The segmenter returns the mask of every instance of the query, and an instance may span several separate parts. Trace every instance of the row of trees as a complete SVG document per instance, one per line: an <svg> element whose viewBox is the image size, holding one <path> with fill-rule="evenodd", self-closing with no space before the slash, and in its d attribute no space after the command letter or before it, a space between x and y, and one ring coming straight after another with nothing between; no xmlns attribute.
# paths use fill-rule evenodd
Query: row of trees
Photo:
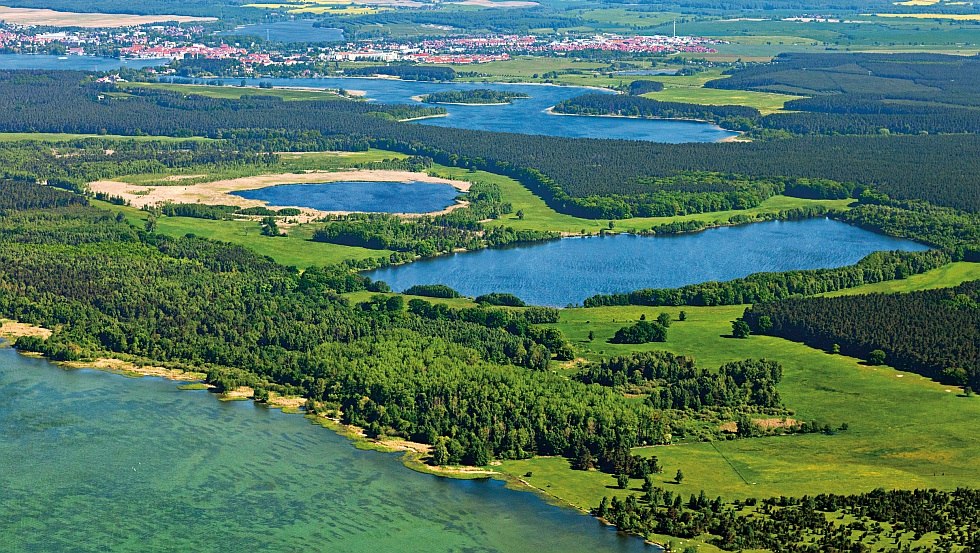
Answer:
<svg viewBox="0 0 980 553"><path fill-rule="evenodd" d="M748 549L798 553L822 553L828 551L866 552L886 547L894 551L918 551L932 553L955 550L972 551L980 546L980 534L976 526L976 513L980 505L980 494L977 490L959 489L952 491L924 490L875 490L868 493L845 496L824 494L799 498L775 498L759 501L754 498L727 504L719 498L710 501L703 492L685 501L680 495L656 486L645 486L644 496L628 495L625 500L604 498L592 513L624 531L645 536L656 534L690 538L708 535L710 543L730 552ZM939 535L935 541L922 539L931 532Z"/></svg>
<svg viewBox="0 0 980 553"><path fill-rule="evenodd" d="M780 273L758 273L742 278L724 282L709 282L670 289L645 289L623 294L596 295L586 299L584 307L595 307L615 305L647 305L651 306L678 305L735 305L770 301L800 295L811 295L854 287L866 284L891 280L925 272L949 263L953 260L950 254L942 251L934 250L922 252L874 252L854 265L839 268L791 271Z"/></svg>

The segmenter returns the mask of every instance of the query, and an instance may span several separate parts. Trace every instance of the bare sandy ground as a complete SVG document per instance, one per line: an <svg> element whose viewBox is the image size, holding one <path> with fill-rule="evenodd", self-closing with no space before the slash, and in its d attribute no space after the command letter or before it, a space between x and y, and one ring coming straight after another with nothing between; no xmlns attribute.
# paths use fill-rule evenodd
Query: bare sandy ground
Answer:
<svg viewBox="0 0 980 553"><path fill-rule="evenodd" d="M188 185L144 186L109 180L89 183L91 191L122 197L135 207L155 206L170 203L198 203L214 205L233 205L241 207L272 207L276 208L293 207L300 209L302 215L294 218L301 222L308 222L330 214L345 214L349 212L329 212L298 206L269 206L267 202L247 199L230 194L237 191L254 189L283 184L301 184L346 181L371 181L398 182L413 181L431 183L448 184L464 192L469 190L470 182L433 177L426 174L406 171L376 170L356 170L335 172L313 171L309 172L263 175ZM464 206L467 202L459 202L438 213L445 213ZM416 214L403 214L409 216Z"/></svg>
<svg viewBox="0 0 980 553"><path fill-rule="evenodd" d="M100 358L93 361L58 362L60 366L77 369L82 369L86 368L126 374L134 376L149 376L165 378L171 380L189 382L202 380L207 375L203 373L182 371L178 369L171 369L154 366L142 366L123 360L112 358Z"/></svg>
<svg viewBox="0 0 980 553"><path fill-rule="evenodd" d="M0 320L0 338L4 338L12 341L22 336L30 336L39 337L45 339L49 337L52 333L50 329L10 320Z"/></svg>
<svg viewBox="0 0 980 553"><path fill-rule="evenodd" d="M217 21L213 18L170 15L141 15L63 12L46 9L24 8L17 8L0 6L0 19L9 24L66 27L108 28L133 26L153 23L175 21L179 22L210 21Z"/></svg>

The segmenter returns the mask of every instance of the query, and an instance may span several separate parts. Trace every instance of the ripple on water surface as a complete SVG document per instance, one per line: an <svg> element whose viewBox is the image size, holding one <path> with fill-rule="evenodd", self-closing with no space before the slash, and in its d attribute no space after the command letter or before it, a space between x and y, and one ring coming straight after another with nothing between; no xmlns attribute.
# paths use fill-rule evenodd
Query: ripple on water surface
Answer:
<svg viewBox="0 0 980 553"><path fill-rule="evenodd" d="M571 553L656 551L635 538L624 538L586 515L551 506L534 494L507 490L500 481L458 481L417 473L402 466L397 455L355 450L347 440L296 415L288 415L248 402L219 402L206 391L179 391L175 382L150 378L136 379L90 370L65 371L43 360L24 357L9 349L0 349L0 437L0 548L4 551L110 551L117 552L180 551L448 552Z"/></svg>

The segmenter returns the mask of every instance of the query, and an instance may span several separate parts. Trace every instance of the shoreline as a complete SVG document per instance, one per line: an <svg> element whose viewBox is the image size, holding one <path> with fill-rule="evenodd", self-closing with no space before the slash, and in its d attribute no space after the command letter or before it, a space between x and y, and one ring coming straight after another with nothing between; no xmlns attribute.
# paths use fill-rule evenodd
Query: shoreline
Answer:
<svg viewBox="0 0 980 553"><path fill-rule="evenodd" d="M329 211L300 206L286 206L272 205L265 201L247 199L231 193L241 191L252 190L287 184L315 184L345 181L414 182L448 185L463 193L471 188L471 182L437 177L424 173L406 171L365 169L341 171L309 171L302 173L290 173L268 174L211 181L190 185L138 185L115 180L102 180L89 183L89 188L93 191L121 197L134 207L139 208L163 205L167 203L198 203L208 205L233 205L238 207L295 208L302 212L299 216L291 217L302 223L309 222L331 215L348 215L356 212L350 211ZM392 215L406 218L445 214L469 205L465 200L455 200L454 204L438 211L423 213L392 213Z"/></svg>
<svg viewBox="0 0 980 553"><path fill-rule="evenodd" d="M513 102L480 103L450 102L428 102L423 99L427 94L415 95L410 97L410 100L424 104L435 105L446 105L469 106L499 106L512 104ZM399 122L403 122L407 120L402 120Z"/></svg>
<svg viewBox="0 0 980 553"><path fill-rule="evenodd" d="M424 462L431 446L398 438L378 439L367 437L363 428L344 424L338 419L306 411L307 398L300 396L281 396L272 392L268 401L259 401L254 398L254 389L244 386L230 391L214 394L218 401L250 400L270 408L279 409L285 414L302 414L311 424L315 424L346 438L355 449L404 454L399 459L404 468L439 477L464 480L493 478L502 481L508 489L536 494L550 504L560 508L568 508L587 516L592 516L589 512L520 478L489 468L454 465L448 466L432 466ZM91 369L134 378L151 377L186 383L179 390L214 390L213 386L205 383L206 374L202 372L148 365L142 366L130 361L113 357L101 357L91 361L54 362L39 353L16 350L19 355L43 359L65 370ZM0 334L9 341L0 343L0 347L12 347L13 343L10 338L21 335L51 334L52 330L41 327L0 318L7 332ZM662 547L657 543L644 540L648 543Z"/></svg>
<svg viewBox="0 0 980 553"><path fill-rule="evenodd" d="M566 113L559 112L554 110L555 106L551 106L543 111L549 115L560 116L590 117L619 118L658 121L670 121L693 122L709 124L721 131L737 133L734 135L714 142L734 142L745 133L742 131L735 131L722 128L718 124L711 121L701 119L691 118L661 117L637 116L633 116L614 114L588 114Z"/></svg>
<svg viewBox="0 0 980 553"><path fill-rule="evenodd" d="M436 114L398 120L399 123L409 122L422 120L436 118L444 117L448 117L450 115L447 113L443 113L441 114Z"/></svg>

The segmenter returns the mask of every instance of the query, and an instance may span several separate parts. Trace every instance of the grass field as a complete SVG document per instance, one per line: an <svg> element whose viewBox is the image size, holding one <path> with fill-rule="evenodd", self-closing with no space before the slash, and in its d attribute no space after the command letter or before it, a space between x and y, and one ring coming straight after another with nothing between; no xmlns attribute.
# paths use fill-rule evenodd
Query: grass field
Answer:
<svg viewBox="0 0 980 553"><path fill-rule="evenodd" d="M715 105L741 105L758 108L764 115L782 109L786 101L798 98L797 96L751 91L725 90L704 88L704 83L724 77L719 69L714 69L690 76L655 75L647 76L629 76L612 74L603 71L604 64L561 58L523 56L506 61L481 64L477 70L486 77L461 77L460 81L544 82L544 75L549 72L573 70L581 73L561 73L551 80L559 84L613 88L624 86L634 80L651 80L661 82L666 86L663 91L644 95L651 99Z"/></svg>
<svg viewBox="0 0 980 553"><path fill-rule="evenodd" d="M637 453L656 455L666 467L663 487L687 495L704 489L710 497L720 495L727 499L830 492L851 493L881 487L890 488L978 486L980 477L975 467L980 448L974 434L974 422L980 414L980 397L964 398L958 389L886 367L870 367L853 358L831 354L779 338L758 335L742 341L729 337L730 321L741 315L745 306L685 307L687 321L676 321L680 308L636 307L566 309L558 326L588 358L637 351L661 349L694 356L702 366L715 367L730 360L764 357L780 361L786 370L779 388L785 403L801 418L837 425L846 421L850 430L831 436L816 434L640 448ZM556 457L503 462L502 471L516 477L532 471L531 484L582 509L594 506L603 495L622 494L611 475L570 470L567 461ZM667 343L622 347L605 342L617 329L645 314L649 318L666 311L674 317ZM958 263L888 285L888 291L911 291L925 288L951 286L980 276L980 264ZM679 467L686 473L681 485L666 482ZM876 287L863 287L847 293L878 291ZM590 330L596 334L593 343L586 339Z"/></svg>
<svg viewBox="0 0 980 553"><path fill-rule="evenodd" d="M501 188L504 201L512 203L513 212L487 224L512 227L523 230L540 230L571 233L597 233L601 230L608 230L608 220L585 219L559 213L547 206L544 201L512 178L481 171L470 172L464 169L437 166L431 171L441 177L497 184ZM667 217L641 217L614 221L614 232L629 232L647 230L655 226L672 222L693 220L716 221L726 221L732 216L738 214L750 216L810 205L823 205L829 208L844 209L851 200L810 200L780 196L775 196L767 200L758 208ZM524 212L523 221L516 214L519 210Z"/></svg>
<svg viewBox="0 0 980 553"><path fill-rule="evenodd" d="M165 90L224 99L239 99L250 96L275 96L281 98L285 101L295 101L318 100L325 101L346 99L334 91L326 90L313 90L282 88L268 88L229 86L220 86L165 83L150 83L135 82L131 83L120 83L120 88L141 88Z"/></svg>
<svg viewBox="0 0 980 553"><path fill-rule="evenodd" d="M192 234L205 238L237 244L269 257L282 265L293 266L303 269L312 265L330 265L349 259L362 259L382 257L393 253L387 250L371 250L363 248L316 242L309 240L318 225L297 225L288 228L288 235L284 237L269 237L261 234L259 224L255 221L236 220L232 221L212 220L184 217L160 217L157 222L157 232L176 237ZM142 226L150 214L144 211L93 200L93 204L114 212L122 212L132 224Z"/></svg>

